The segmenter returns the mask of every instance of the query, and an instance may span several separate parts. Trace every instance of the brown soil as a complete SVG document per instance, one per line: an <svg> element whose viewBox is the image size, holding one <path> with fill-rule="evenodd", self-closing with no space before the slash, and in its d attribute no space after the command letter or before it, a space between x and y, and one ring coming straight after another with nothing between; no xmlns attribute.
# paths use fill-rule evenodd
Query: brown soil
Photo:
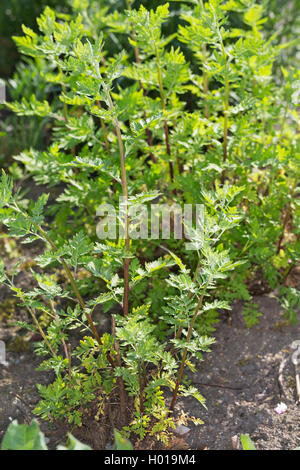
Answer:
<svg viewBox="0 0 300 470"><path fill-rule="evenodd" d="M216 343L195 376L191 380L206 398L207 410L197 405L194 400L189 399L179 403L181 407L204 421L203 425L192 428L188 440L191 449L232 449L232 438L243 433L248 433L258 449L267 450L275 449L290 450L300 445L300 407L297 403L294 366L291 361L291 343L300 338L300 326L288 326L283 320L278 301L270 296L258 296L252 300L259 304L262 315L259 324L248 330L241 314L241 305L237 305L233 308L230 318L223 317L217 327L215 336ZM279 415L273 410L280 401L287 405L287 411L283 414Z"/></svg>

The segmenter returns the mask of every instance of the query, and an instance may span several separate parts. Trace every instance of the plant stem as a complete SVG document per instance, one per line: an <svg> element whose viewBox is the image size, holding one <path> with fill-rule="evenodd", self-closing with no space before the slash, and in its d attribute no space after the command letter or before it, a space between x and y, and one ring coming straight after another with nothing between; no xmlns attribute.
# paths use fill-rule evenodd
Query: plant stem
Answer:
<svg viewBox="0 0 300 470"><path fill-rule="evenodd" d="M224 126L223 133L224 137L223 144L223 162L225 162L227 158L227 147L228 127L228 120L229 100L229 80L228 76L226 76L225 83L225 94L224 115Z"/></svg>
<svg viewBox="0 0 300 470"><path fill-rule="evenodd" d="M224 108L224 116L223 137L223 163L225 163L227 159L227 148L228 128L228 121L229 101L229 79L227 74L226 73L225 83L225 87ZM225 169L224 169L221 176L221 180L222 184L224 184L225 174Z"/></svg>
<svg viewBox="0 0 300 470"><path fill-rule="evenodd" d="M72 274L70 269L65 261L61 256L60 258L61 262L64 269L71 284L78 301L82 309L86 309L86 307L81 295L79 291L75 280ZM99 345L102 345L102 342L95 326L92 319L90 314L86 313L86 316L90 326L97 341ZM41 234L47 241L54 250L57 251L57 247L49 237L47 233L38 225L37 226L37 227Z"/></svg>
<svg viewBox="0 0 300 470"><path fill-rule="evenodd" d="M282 225L283 225L281 234L278 240L277 245L276 254L278 255L281 249L283 240L284 238L285 232L287 225L290 220L290 210L289 205L285 208L284 213L284 215Z"/></svg>
<svg viewBox="0 0 300 470"><path fill-rule="evenodd" d="M103 134L104 139L105 147L107 151L107 154L110 155L110 147L107 135L107 128L105 123L103 119L101 118L100 117L100 121ZM99 100L95 102L101 110L101 104Z"/></svg>
<svg viewBox="0 0 300 470"><path fill-rule="evenodd" d="M125 389L123 380L118 378L118 383L120 391L120 395L121 413L123 425L125 425L127 421L127 402ZM60 258L63 266L65 270L73 288L77 298L82 308L85 309L85 304L81 296L71 272L68 266L64 260ZM86 313L86 316L96 339L99 345L102 346L102 342L99 336L90 314ZM55 251L57 251L56 245L52 241L41 227L37 226L44 238L45 238ZM109 353L107 353L106 356L113 369L116 367L114 361ZM117 360L119 366L121 366L121 362L120 353L117 347L116 351L117 355ZM70 358L69 363L70 365Z"/></svg>
<svg viewBox="0 0 300 470"><path fill-rule="evenodd" d="M127 316L129 312L129 285L130 247L129 226L130 222L128 210L128 191L124 149L120 126L117 116L115 116L114 120L118 143L120 157L121 175L121 179L123 198L126 206L125 221L125 246L127 255L124 260L124 285L123 308L123 312L124 316ZM121 411L121 418L124 426L126 424L127 418L127 398L123 379L120 377L117 381L119 386ZM111 111L114 111L114 105L108 88L102 80L103 88L105 92L108 106ZM120 367L121 365L121 358L118 344L115 340L115 344L117 355L117 362ZM113 332L115 338L115 324L112 322ZM101 80L101 75L99 69L98 70L99 77Z"/></svg>
<svg viewBox="0 0 300 470"><path fill-rule="evenodd" d="M35 314L33 309L27 305L25 300L23 296L21 294L20 298L24 304L31 316L36 326L42 337L52 354L55 359L56 355L56 354L52 347L43 330L40 325L38 320ZM13 286L12 282L9 282L9 285Z"/></svg>
<svg viewBox="0 0 300 470"><path fill-rule="evenodd" d="M69 368L69 377L71 381L72 375L72 364L71 360L72 354L71 349L71 345L69 342L67 349L68 358Z"/></svg>
<svg viewBox="0 0 300 470"><path fill-rule="evenodd" d="M26 307L33 319L43 339L47 345L52 354L55 359L56 355L51 345L41 327L34 313L33 309L29 308L31 307L26 306ZM26 305L23 298L21 296L21 298L25 305Z"/></svg>
<svg viewBox="0 0 300 470"><path fill-rule="evenodd" d="M202 49L202 54L203 60L202 58L203 70L203 92L204 98L203 96L204 102L204 115L206 119L209 119L209 113L207 101L208 87L209 89L208 80L208 76L206 70L205 72L206 56L206 44L203 44Z"/></svg>
<svg viewBox="0 0 300 470"><path fill-rule="evenodd" d="M143 375L143 371L140 361L138 365L139 381L139 400L140 414L143 415L144 411L144 390Z"/></svg>
<svg viewBox="0 0 300 470"><path fill-rule="evenodd" d="M125 204L125 241L126 253L127 255L124 260L124 289L123 306L123 310L124 316L127 316L129 312L129 276L130 256L129 258L130 250L130 243L129 226L130 222L128 208L128 191L126 171L125 160L125 155L122 137L119 122L117 117L115 117L114 120L118 143L120 156L121 172L122 191ZM107 87L103 84L106 95L109 108L112 112L114 109L114 105L109 91Z"/></svg>
<svg viewBox="0 0 300 470"><path fill-rule="evenodd" d="M285 122L286 122L287 115L289 107L289 102L287 99L285 107L284 112L283 118L281 126L279 138L279 142L281 142L283 135Z"/></svg>
<svg viewBox="0 0 300 470"><path fill-rule="evenodd" d="M229 102L229 83L228 56L227 56L221 32L218 21L216 17L215 10L214 15L215 24L217 31L218 37L224 63L224 70L225 82L224 89L225 87L224 94L224 103L223 112L224 116L223 137L223 163L225 163L227 159L227 148L228 126ZM221 183L224 184L225 176L225 168L221 175Z"/></svg>
<svg viewBox="0 0 300 470"><path fill-rule="evenodd" d="M63 258L59 257L60 260L64 268L68 278L71 284L77 299L82 309L86 310L86 307L73 276L67 264ZM58 250L55 244L41 226L32 220L28 215L23 213L21 209L20 209L15 202L12 208L21 214L31 222L37 229L40 233L44 240L46 240L53 249L54 251L58 251ZM99 346L102 346L102 342L90 314L86 312L86 316L91 329ZM115 367L114 361L107 352L107 357L109 361L113 368Z"/></svg>
<svg viewBox="0 0 300 470"><path fill-rule="evenodd" d="M164 124L164 129L166 148L167 153L169 157L169 169L170 179L173 184L174 181L174 166L173 162L171 158L171 148L169 140L169 129L167 121L165 117ZM166 108L164 94L162 77L161 66L158 49L156 45L155 46L155 53L157 66L158 78L160 94L161 103L164 113L166 113ZM174 193L176 196L177 192L176 189L175 187Z"/></svg>
<svg viewBox="0 0 300 470"><path fill-rule="evenodd" d="M125 388L124 383L122 377L117 377L117 381L120 391L120 406L123 424L123 427L127 422L127 401ZM116 338L116 324L114 316L112 314L111 327L112 335L114 339L114 346L116 353L116 362L118 367L121 367L121 356L120 351L119 344Z"/></svg>
<svg viewBox="0 0 300 470"><path fill-rule="evenodd" d="M120 126L117 116L115 116L114 119L116 133L118 142L120 158L122 191L124 200L126 205L125 224L125 246L127 255L124 260L124 285L123 308L123 312L124 316L127 316L129 312L129 283L130 249L129 226L130 223L128 210L128 191L124 149ZM126 424L127 418L127 398L123 379L121 376L118 381L120 395L121 413L121 418L124 424ZM103 89L104 89L109 109L114 112L115 108L108 88L102 79L98 64L97 69L98 76L102 83ZM121 366L121 358L117 342L115 340L115 346L117 346L117 357L118 365ZM113 322L112 326L115 330L115 326ZM115 331L114 335L115 338Z"/></svg>
<svg viewBox="0 0 300 470"><path fill-rule="evenodd" d="M207 73L205 69L206 62L207 48L205 42L202 46L202 56L203 76L203 92L204 98L203 96L204 102L204 114L207 119L209 118L209 112L207 102L207 97L209 85L208 82L208 77ZM204 4L203 5L203 0L199 0L200 11L199 15L199 19L201 19L201 15L203 14Z"/></svg>
<svg viewBox="0 0 300 470"><path fill-rule="evenodd" d="M174 391L170 407L168 416L170 416L172 413L174 409L177 398L179 387L181 382L184 369L186 360L188 344L189 344L194 326L195 322L195 321L202 306L204 296L204 292L203 292L199 300L197 305L193 316L189 327L187 336L186 341L186 346L184 350L180 367Z"/></svg>
<svg viewBox="0 0 300 470"><path fill-rule="evenodd" d="M137 45L134 45L134 51L135 59L138 64L141 64L141 61L139 53L139 49ZM150 148L152 145L152 140L151 133L148 127L146 127L145 131L148 144ZM133 22L130 23L131 31L131 37L134 42L136 42L136 39ZM143 84L141 80L139 80L139 85L141 91L142 89L144 97L146 95L146 91ZM157 164L157 159L154 154L150 151L150 156L153 162ZM131 1L126 0L126 6L129 11L131 11L132 10L131 5ZM145 121L146 119L146 112L144 112L143 117Z"/></svg>
<svg viewBox="0 0 300 470"><path fill-rule="evenodd" d="M63 111L65 122L68 123L68 109L67 104L64 100L63 105ZM66 86L64 82L62 80L62 90L65 95L66 93ZM59 73L63 78L63 74L62 69L59 65Z"/></svg>
<svg viewBox="0 0 300 470"><path fill-rule="evenodd" d="M193 282L195 282L198 274L199 268L200 270L201 261L199 258L196 269L194 273L193 280ZM175 336L175 339L179 339L182 333L183 327L184 326L180 325ZM175 352L175 345L173 345L171 351L172 356ZM189 299L192 298L193 293L192 295L191 291L188 296Z"/></svg>
<svg viewBox="0 0 300 470"><path fill-rule="evenodd" d="M72 376L71 359L71 353L69 349L68 349L64 338L62 337L61 339L62 343L66 358L68 361L69 373L69 377L71 380ZM50 307L57 324L59 327L59 318L56 312L53 300L50 300ZM62 334L61 330L60 333L61 334Z"/></svg>

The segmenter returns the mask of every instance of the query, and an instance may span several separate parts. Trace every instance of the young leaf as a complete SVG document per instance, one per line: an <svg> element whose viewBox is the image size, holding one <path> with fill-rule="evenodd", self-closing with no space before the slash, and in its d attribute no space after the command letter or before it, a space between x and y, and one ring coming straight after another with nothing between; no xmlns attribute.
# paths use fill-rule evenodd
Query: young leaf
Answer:
<svg viewBox="0 0 300 470"><path fill-rule="evenodd" d="M37 421L34 420L30 425L24 424L18 424L18 420L14 420L9 426L4 436L2 443L2 450L47 450L44 434L40 430Z"/></svg>

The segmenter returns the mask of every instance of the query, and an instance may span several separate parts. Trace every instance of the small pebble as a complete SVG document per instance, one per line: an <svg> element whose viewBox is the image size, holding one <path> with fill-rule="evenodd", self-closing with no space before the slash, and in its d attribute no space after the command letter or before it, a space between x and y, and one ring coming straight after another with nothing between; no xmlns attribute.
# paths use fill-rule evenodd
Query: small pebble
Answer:
<svg viewBox="0 0 300 470"><path fill-rule="evenodd" d="M240 439L238 435L236 435L231 437L232 447L233 450L239 450L240 448Z"/></svg>
<svg viewBox="0 0 300 470"><path fill-rule="evenodd" d="M265 392L257 394L255 396L256 401L257 400L261 400L265 398L266 394Z"/></svg>
<svg viewBox="0 0 300 470"><path fill-rule="evenodd" d="M185 436L190 432L190 428L187 427L183 425L178 425L175 430L174 433L181 437Z"/></svg>
<svg viewBox="0 0 300 470"><path fill-rule="evenodd" d="M109 442L108 442L105 447L105 450L113 450L114 448L114 444Z"/></svg>

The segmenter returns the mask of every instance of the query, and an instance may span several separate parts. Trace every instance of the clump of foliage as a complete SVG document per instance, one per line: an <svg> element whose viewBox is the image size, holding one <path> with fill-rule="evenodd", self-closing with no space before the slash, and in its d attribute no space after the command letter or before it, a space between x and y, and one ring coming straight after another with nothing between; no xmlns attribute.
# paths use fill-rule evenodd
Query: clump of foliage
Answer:
<svg viewBox="0 0 300 470"><path fill-rule="evenodd" d="M24 424L19 424L15 419L9 426L2 441L1 448L3 450L47 450L47 446L44 434L39 428L37 421L33 420L30 425ZM57 446L57 450L91 450L90 447L80 442L73 436L69 433L67 447L62 445Z"/></svg>
<svg viewBox="0 0 300 470"><path fill-rule="evenodd" d="M40 429L36 420L34 420L29 424L18 424L17 420L13 420L9 426L3 438L1 446L1 450L48 450L46 440L44 434ZM93 450L87 445L82 443L71 434L68 434L67 444L66 446L62 445L57 446L57 450ZM114 430L115 444L116 450L132 450L133 448L130 442L126 439L116 430Z"/></svg>
<svg viewBox="0 0 300 470"><path fill-rule="evenodd" d="M14 67L19 57L17 49L12 39L13 34L21 34L21 27L22 23L34 28L36 28L35 19L47 5L53 8L59 8L63 7L68 10L68 4L67 0L62 2L57 0L2 0L0 14L0 42L1 50L5 51L0 57L0 77L10 77L14 69Z"/></svg>
<svg viewBox="0 0 300 470"><path fill-rule="evenodd" d="M12 236L20 238L23 243L43 242L45 249L36 259L36 267L31 272L36 284L32 290L24 291L15 280L19 265L8 271L1 265L1 281L10 287L33 321L22 327L37 330L42 338L36 351L44 359L40 368L54 371L56 378L49 386L39 386L41 400L34 411L45 419L66 421L80 427L84 418L84 406L96 401L100 415L113 394L119 395L121 417L120 426L126 434L134 433L141 439L151 434L166 442L170 428L175 425L175 407L178 396L192 396L205 406L205 398L184 377L185 368L193 370L213 343L212 333L220 310L228 309L232 299L251 300L251 286L257 281L271 290L284 280L300 256L298 218L299 143L295 130L300 121L297 112L299 73L295 68L282 68L280 78L272 74L278 55L285 45L277 44L262 30L265 22L263 7L250 0L199 0L176 3L180 21L174 33L166 36L164 29L170 14L168 2L148 11L143 5L137 10L129 0L125 11L110 12L93 1L74 2L71 14L62 15L47 7L37 21L40 34L23 25L24 36L14 38L21 52L43 67L42 80L56 93L38 98L36 93L7 105L16 115L46 120L51 142L44 150L32 146L15 157L36 182L60 190L54 202L45 193L36 201L25 200L20 189L14 190L12 179L4 172L1 183L1 221ZM133 213L138 204L148 205L158 200L166 204L203 204L205 216L188 232L189 244L184 239L144 240L136 234ZM95 217L100 204L110 203L117 206L121 196L124 209L119 219L125 236L114 240L97 240ZM112 320L110 330L101 335L95 318L98 308ZM116 54L110 43L112 37L121 37L119 44L127 42L126 49ZM250 326L258 321L259 312L245 308L245 318ZM232 27L228 19L233 16L239 19L240 27ZM75 344L72 329L83 334ZM41 325L40 316L49 318L47 326Z"/></svg>

